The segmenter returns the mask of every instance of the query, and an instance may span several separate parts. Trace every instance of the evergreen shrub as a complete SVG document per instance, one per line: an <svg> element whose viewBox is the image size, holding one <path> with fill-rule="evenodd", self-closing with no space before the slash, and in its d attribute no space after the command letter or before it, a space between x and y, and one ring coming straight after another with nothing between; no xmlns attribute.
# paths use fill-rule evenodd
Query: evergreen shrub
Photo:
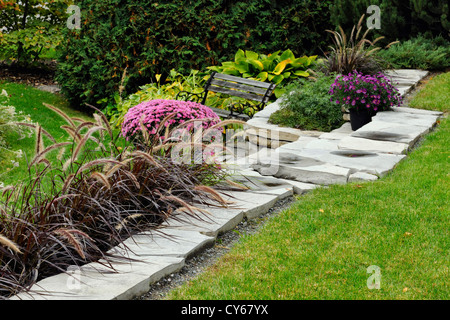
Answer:
<svg viewBox="0 0 450 320"><path fill-rule="evenodd" d="M430 38L420 34L419 36L403 42L393 45L388 49L379 51L377 55L389 63L391 67L399 69L403 68L408 69L439 70L445 70L450 67L450 42L441 36Z"/></svg>
<svg viewBox="0 0 450 320"><path fill-rule="evenodd" d="M341 110L341 106L331 101L329 92L330 88L334 81L335 75L329 76L321 76L314 80L306 80L300 81L296 84L291 84L288 89L286 94L282 98L280 109L271 115L269 122L278 125L306 130L316 130L328 132L343 125L343 115Z"/></svg>
<svg viewBox="0 0 450 320"><path fill-rule="evenodd" d="M367 8L371 5L377 5L380 9L380 29L374 29L376 36L384 36L385 44L398 40L407 40L420 34L426 31L431 35L436 36L441 35L449 39L450 22L449 13L449 3L445 0L435 0L433 1L421 0L335 0L330 8L331 20L335 26L340 25L346 30L356 24L360 16L365 13L368 18L372 14L367 12Z"/></svg>
<svg viewBox="0 0 450 320"><path fill-rule="evenodd" d="M81 10L81 29L65 29L57 79L62 87L62 91L74 106L80 106L86 103L94 104L102 100L101 108L113 100L114 95L122 86L124 95L136 92L139 87L154 81L156 73L162 75L161 84L172 68L185 75L192 69L204 71L209 66L219 65L223 61L231 60L238 49L267 53L291 49L296 56L309 55L319 52L321 47L326 45L325 29L330 27L329 16L329 6L332 1L318 1L310 0L302 1L286 0L282 1L256 0L244 1L226 0L164 1L141 0L137 1L125 0L81 0L77 2Z"/></svg>

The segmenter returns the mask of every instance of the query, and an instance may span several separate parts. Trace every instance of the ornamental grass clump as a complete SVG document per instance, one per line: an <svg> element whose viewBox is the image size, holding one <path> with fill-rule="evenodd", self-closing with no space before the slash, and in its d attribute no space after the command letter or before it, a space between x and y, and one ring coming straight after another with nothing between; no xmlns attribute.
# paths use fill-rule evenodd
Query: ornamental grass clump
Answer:
<svg viewBox="0 0 450 320"><path fill-rule="evenodd" d="M148 130L149 135L155 135L160 132L165 128L181 125L188 121L196 120L201 121L203 129L207 129L212 126L220 122L220 118L208 107L198 103L189 101L167 100L157 99L143 102L129 109L125 116L122 126L122 136L129 140L139 139L142 134L142 125ZM186 129L192 129L194 124L190 123L186 125ZM169 115L170 117L166 119Z"/></svg>
<svg viewBox="0 0 450 320"><path fill-rule="evenodd" d="M330 47L331 51L324 61L324 73L329 74L335 72L341 74L346 74L355 70L368 74L375 74L378 72L383 72L387 65L385 61L375 53L381 49L380 47L374 47L376 43L385 37L379 37L372 41L366 38L371 28L362 33L362 23L365 15L362 15L357 25L354 26L348 38L342 27L339 26L339 31L325 30L333 35L333 41L334 45ZM388 48L396 42L392 42L385 47Z"/></svg>
<svg viewBox="0 0 450 320"><path fill-rule="evenodd" d="M330 100L342 105L346 109L356 109L357 111L365 109L373 113L380 111L388 110L392 107L402 105L402 98L397 88L393 86L389 78L382 73L378 73L374 75L365 75L357 71L353 71L347 75L337 75L334 82L331 86L329 93L332 96Z"/></svg>
<svg viewBox="0 0 450 320"><path fill-rule="evenodd" d="M170 152L160 153L155 150L176 148L176 143L172 142L151 147L138 148L115 137L104 113L94 113L94 121L87 121L77 118L71 118L56 108L46 104L49 109L56 112L67 121L67 125L60 126L71 135L71 141L57 143L53 137L38 124L25 124L34 127L36 139L35 154L29 161L29 180L17 185L4 187L0 192L0 299L28 290L36 282L49 276L64 272L72 265L78 266L95 261L110 267L111 259L128 259L123 254L115 253L112 248L132 235L145 231L157 231L168 218L184 222L187 216L201 221L208 219L205 211L197 206L207 204L227 207L229 202L224 200L217 191L228 189L226 185L217 185L217 181L224 181L225 173L216 166L205 163L185 163L173 158ZM58 161L50 161L48 155L53 152L58 152Z"/></svg>

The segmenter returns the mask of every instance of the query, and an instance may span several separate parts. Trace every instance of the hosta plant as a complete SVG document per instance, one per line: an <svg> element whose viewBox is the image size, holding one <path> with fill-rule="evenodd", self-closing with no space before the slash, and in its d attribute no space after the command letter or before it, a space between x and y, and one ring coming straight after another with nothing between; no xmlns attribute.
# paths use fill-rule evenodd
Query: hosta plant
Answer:
<svg viewBox="0 0 450 320"><path fill-rule="evenodd" d="M212 66L207 69L221 73L248 78L265 82L271 82L278 85L274 92L276 97L280 97L285 91L283 88L286 84L300 77L307 77L311 74L307 71L315 62L318 56L309 56L295 57L294 53L288 49L282 52L278 51L267 55L258 53L251 51L244 51L240 49L235 55L234 61L223 62L221 66Z"/></svg>

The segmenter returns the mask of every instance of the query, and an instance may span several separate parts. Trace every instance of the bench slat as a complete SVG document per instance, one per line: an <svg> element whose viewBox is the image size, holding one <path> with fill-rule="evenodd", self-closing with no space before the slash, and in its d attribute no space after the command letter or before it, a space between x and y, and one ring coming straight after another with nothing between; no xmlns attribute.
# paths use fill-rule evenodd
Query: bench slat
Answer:
<svg viewBox="0 0 450 320"><path fill-rule="evenodd" d="M204 87L204 92L202 92L202 103L204 104L209 91L225 94L259 102L257 105L251 106L246 103L237 108L232 107L233 112L226 110L210 107L218 116L225 118L237 118L247 120L252 117L246 114L245 108L250 108L254 110L261 110L269 100L276 86L275 84L258 81L234 76L213 72ZM186 98L190 95L184 97Z"/></svg>
<svg viewBox="0 0 450 320"><path fill-rule="evenodd" d="M269 88L271 85L271 83L267 83L259 81L243 78L224 74L216 73L214 76L214 78L225 80L232 81L249 85L262 88Z"/></svg>
<svg viewBox="0 0 450 320"><path fill-rule="evenodd" d="M214 86L210 86L207 91L210 91L227 94L233 96L241 97L242 98L256 101L261 102L263 97L261 95L257 95L252 93L248 93L240 91L229 89L228 89L221 87ZM265 100L264 98L264 102L267 102L268 99L267 96Z"/></svg>
<svg viewBox="0 0 450 320"><path fill-rule="evenodd" d="M227 88L236 89L249 92L252 93L263 95L266 93L267 89L250 86L243 84L213 79L210 84L213 85Z"/></svg>

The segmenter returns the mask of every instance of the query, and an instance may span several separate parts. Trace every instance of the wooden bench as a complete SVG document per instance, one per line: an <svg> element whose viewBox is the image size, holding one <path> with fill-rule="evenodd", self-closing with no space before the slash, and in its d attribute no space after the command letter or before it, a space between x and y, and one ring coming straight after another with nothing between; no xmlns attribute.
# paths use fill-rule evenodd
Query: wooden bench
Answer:
<svg viewBox="0 0 450 320"><path fill-rule="evenodd" d="M185 91L182 91L177 94L176 99L188 101L194 101L205 105L208 93L209 92L221 93L242 98L249 100L256 101L257 103L242 102L231 105L228 110L216 108L210 108L222 118L237 118L242 120L246 120L252 117L255 112L262 110L272 94L276 86L275 84L252 80L234 76L213 72L207 81L204 87L204 91L198 94ZM250 110L253 112L248 112Z"/></svg>

